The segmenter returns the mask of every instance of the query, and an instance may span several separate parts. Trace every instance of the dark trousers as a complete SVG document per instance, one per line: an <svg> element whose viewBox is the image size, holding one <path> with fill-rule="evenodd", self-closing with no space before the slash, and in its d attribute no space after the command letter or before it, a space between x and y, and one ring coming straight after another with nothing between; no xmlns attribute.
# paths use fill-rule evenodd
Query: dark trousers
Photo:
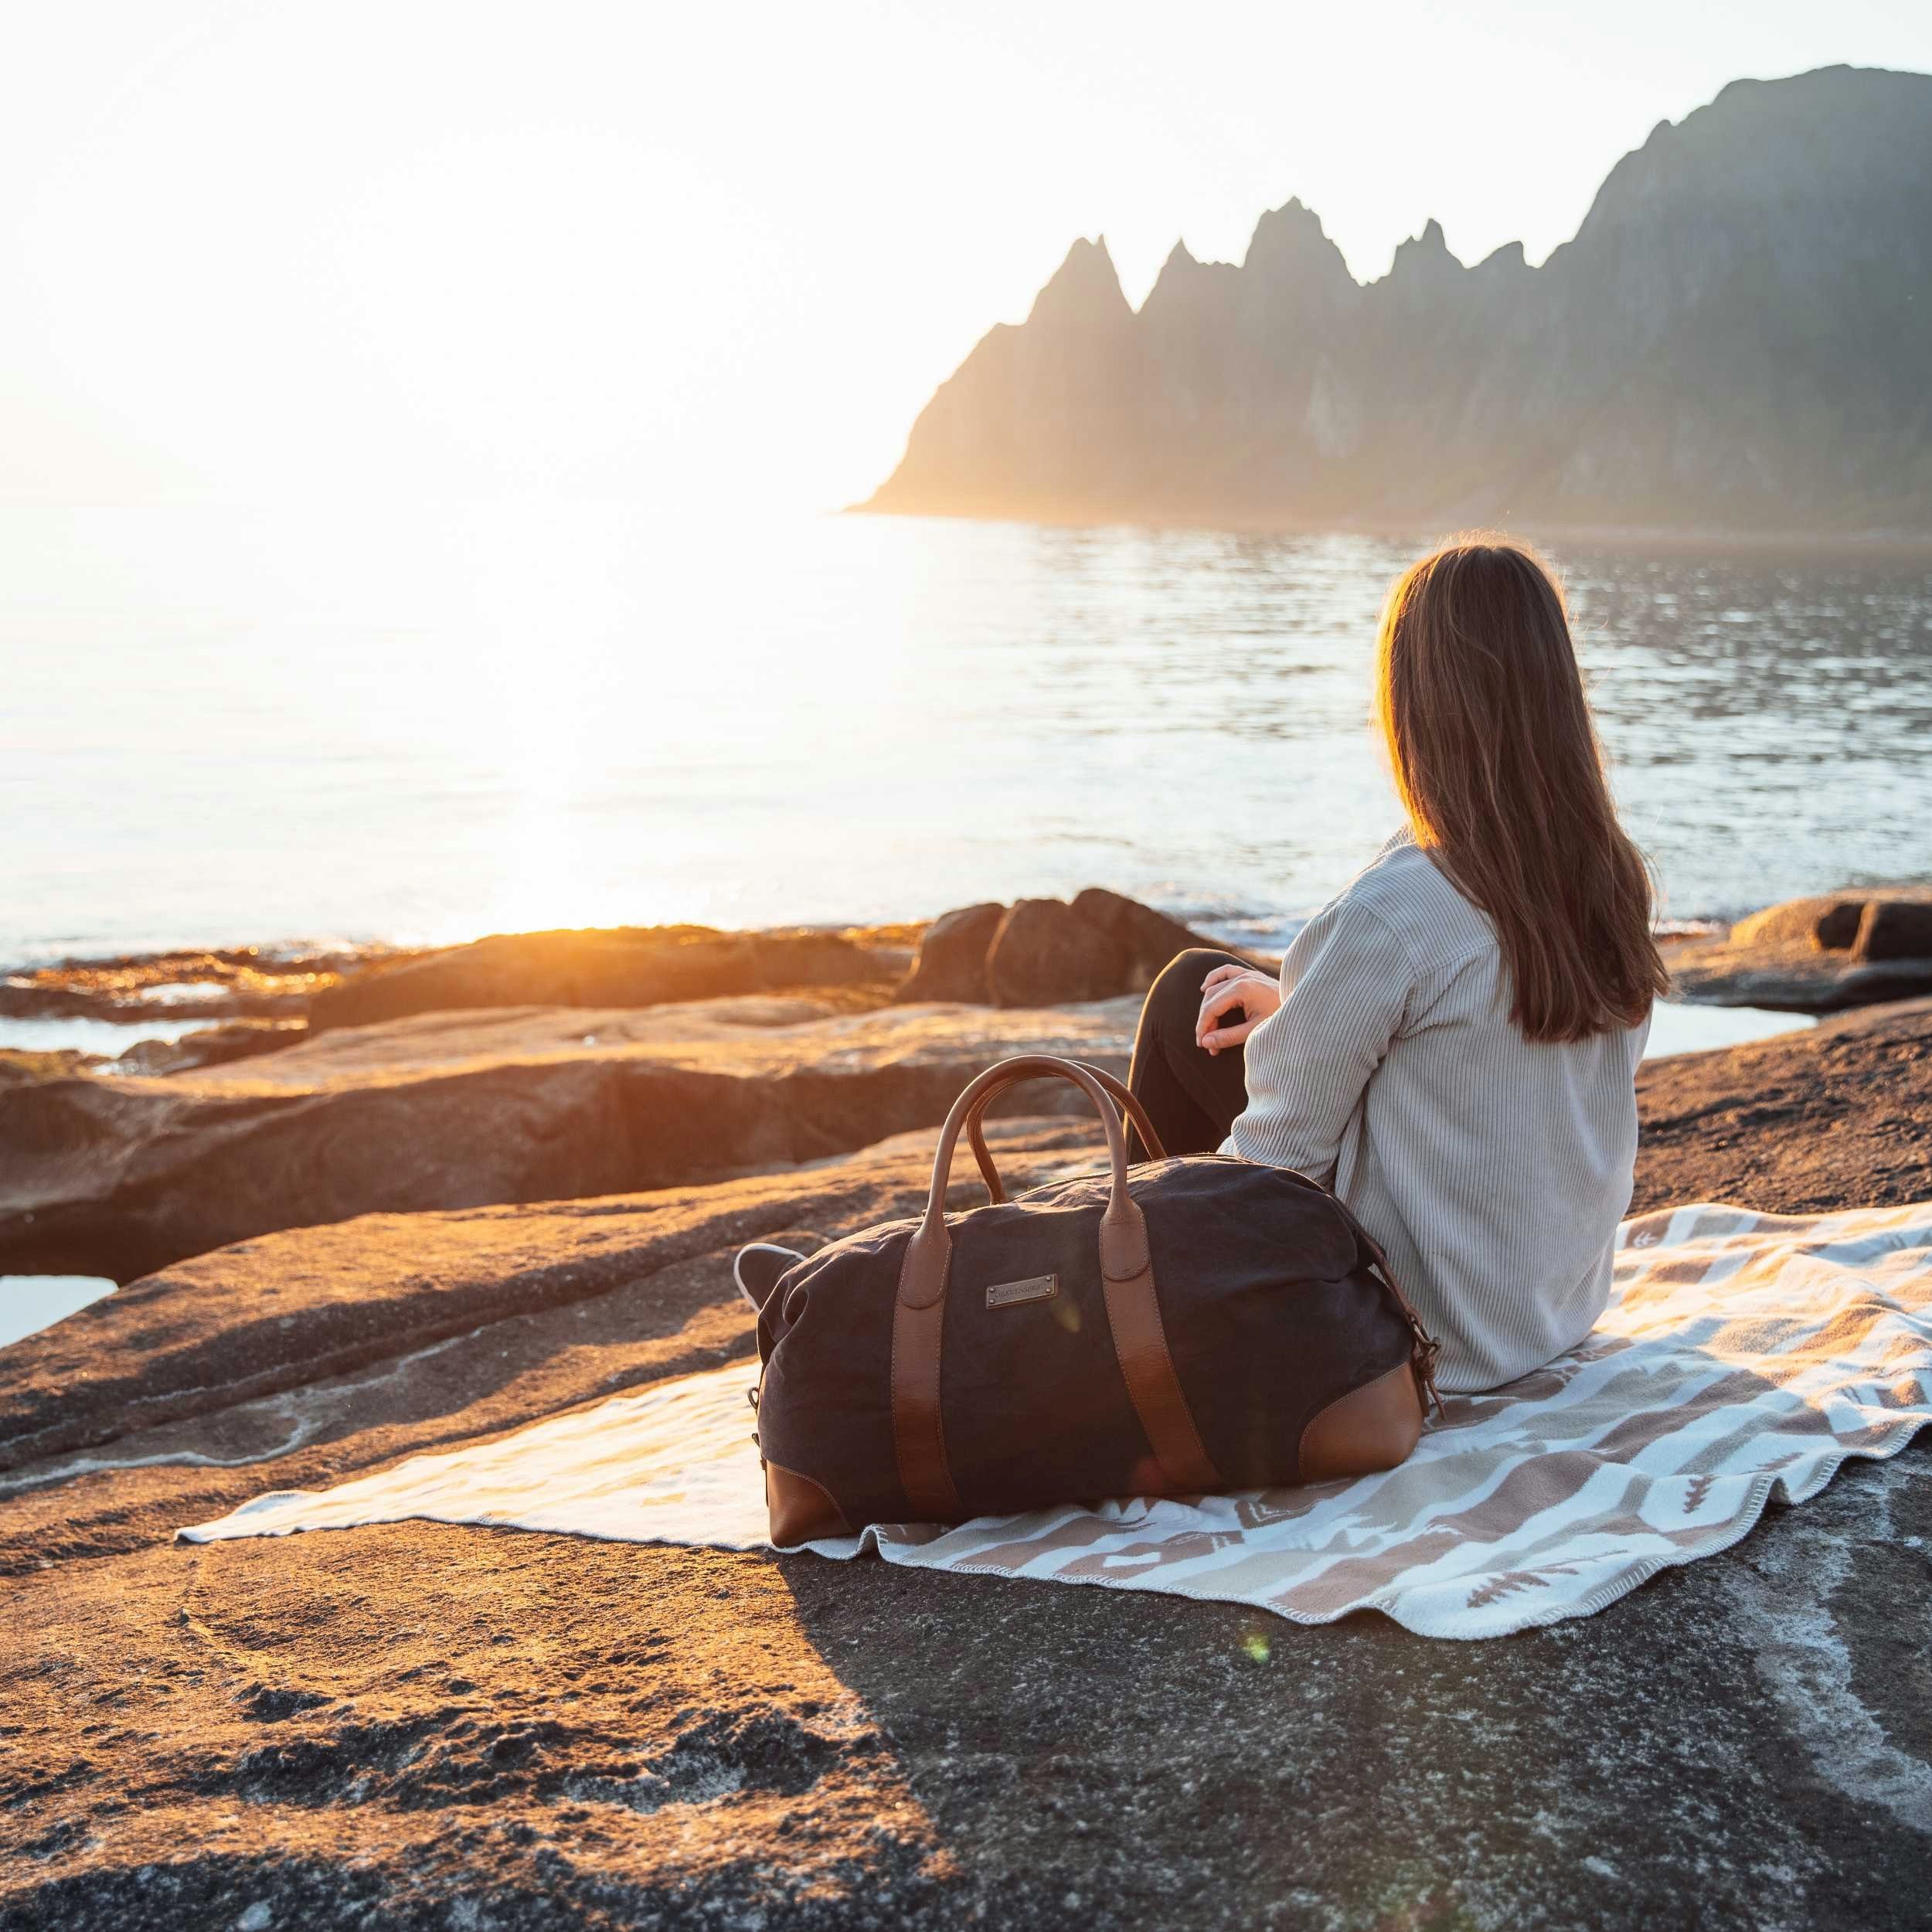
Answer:
<svg viewBox="0 0 1932 1932"><path fill-rule="evenodd" d="M1196 1043L1195 1032L1202 996L1202 981L1216 967L1247 964L1230 954L1196 948L1178 955L1160 974L1147 995L1139 1019L1128 1080L1129 1088L1141 1101L1170 1155L1213 1151L1219 1147L1247 1103L1243 1049L1237 1044L1211 1056ZM1130 1132L1130 1158L1147 1158L1138 1134ZM1223 1016L1222 1025L1237 1023L1233 1015Z"/></svg>

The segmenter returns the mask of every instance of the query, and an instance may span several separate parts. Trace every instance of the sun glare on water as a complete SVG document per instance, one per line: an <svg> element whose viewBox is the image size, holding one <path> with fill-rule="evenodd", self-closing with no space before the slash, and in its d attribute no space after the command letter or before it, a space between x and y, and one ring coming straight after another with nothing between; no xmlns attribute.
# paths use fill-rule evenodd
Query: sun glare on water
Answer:
<svg viewBox="0 0 1932 1932"><path fill-rule="evenodd" d="M821 750L828 794L895 730L879 706L904 679L905 544L879 542L866 526L797 518L719 526L618 509L565 515L519 509L472 515L463 609L396 665L403 692L389 728L420 751L425 767L472 791L473 811L461 819L465 863L483 883L479 897L424 933L438 941L485 931L730 918L742 839L771 814L799 811L774 788ZM832 605L845 620L835 636L801 628L828 600L799 595L801 574L832 569L849 580Z"/></svg>

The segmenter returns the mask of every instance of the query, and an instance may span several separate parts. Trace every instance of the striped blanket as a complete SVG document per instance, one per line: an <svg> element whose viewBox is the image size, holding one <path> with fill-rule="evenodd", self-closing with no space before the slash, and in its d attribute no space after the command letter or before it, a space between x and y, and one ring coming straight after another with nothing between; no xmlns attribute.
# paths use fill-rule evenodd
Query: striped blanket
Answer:
<svg viewBox="0 0 1932 1932"><path fill-rule="evenodd" d="M835 1558L872 1551L894 1563L1235 1602L1311 1624L1372 1608L1423 1634L1474 1639L1597 1611L1662 1569L1723 1549L1749 1532L1774 1490L1794 1503L1818 1493L1848 1456L1889 1457L1932 1417L1932 1204L1812 1217L1779 1217L1707 1204L1657 1213L1624 1226L1611 1308L1583 1345L1503 1390L1456 1398L1400 1470L1352 1481L1184 1501L1134 1499L981 1519L954 1528L887 1525L810 1547ZM420 1519L743 1549L766 1543L759 1464L749 1437L748 1364L739 1362L553 1417L504 1437L411 1460L325 1492L276 1492L181 1535L196 1541Z"/></svg>

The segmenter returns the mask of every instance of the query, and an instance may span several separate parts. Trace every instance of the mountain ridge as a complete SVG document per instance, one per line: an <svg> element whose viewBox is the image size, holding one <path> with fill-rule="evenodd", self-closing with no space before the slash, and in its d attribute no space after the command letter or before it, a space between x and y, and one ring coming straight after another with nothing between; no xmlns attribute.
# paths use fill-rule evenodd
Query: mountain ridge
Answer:
<svg viewBox="0 0 1932 1932"><path fill-rule="evenodd" d="M1202 262L1178 241L1138 311L1127 301L1103 237L1076 241L1021 325L995 325L927 403L895 471L862 509L900 513L1353 527L1456 521L1932 536L1932 76L1838 66L1774 80L1735 80L1679 122L1662 121L1607 173L1575 234L1533 269L1517 242L1464 264L1433 216L1399 247L1384 277L1358 283L1315 213L1295 197L1261 214L1240 264Z"/></svg>

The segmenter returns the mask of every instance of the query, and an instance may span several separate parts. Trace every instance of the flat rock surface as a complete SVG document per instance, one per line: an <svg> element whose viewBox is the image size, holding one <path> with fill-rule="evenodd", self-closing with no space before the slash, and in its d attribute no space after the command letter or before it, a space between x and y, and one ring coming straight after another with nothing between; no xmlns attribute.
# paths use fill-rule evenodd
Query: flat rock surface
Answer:
<svg viewBox="0 0 1932 1932"><path fill-rule="evenodd" d="M1720 1051L1673 1056L1644 1063L1637 1080L1643 1128L1637 1168L1637 1205L1641 1209L1675 1200L1726 1199L1796 1213L1851 1205L1874 1206L1932 1199L1932 999L1921 999L1826 1019L1814 1029Z"/></svg>
<svg viewBox="0 0 1932 1932"><path fill-rule="evenodd" d="M1310 1630L1225 1607L894 1569L414 1524L193 1548L167 1538L270 1487L314 1486L656 1378L751 1355L748 1314L729 1290L729 1251L746 1238L829 1237L919 1202L928 1131L810 1167L621 1198L368 1219L266 1236L179 1265L0 1354L0 1549L10 1640L0 1654L0 1927L42 1928L1056 1926L1387 1928L1920 1927L1932 1925L1932 1454L1850 1466L1820 1498L1773 1515L1733 1553L1662 1576L1600 1616L1492 1643L1432 1642L1371 1617ZM1718 1196L1787 1210L1932 1195L1932 1002L1763 1044L1647 1066L1638 1206ZM1017 1185L1092 1162L1091 1128L1063 1117L998 1123L994 1145Z"/></svg>
<svg viewBox="0 0 1932 1932"><path fill-rule="evenodd" d="M378 962L317 992L308 1009L315 1030L367 1025L425 1012L536 1005L586 1008L636 1007L702 998L870 982L882 995L903 976L912 956L903 929L869 929L838 934L802 928L727 934L705 927L677 927L549 931L495 935L417 959Z"/></svg>
<svg viewBox="0 0 1932 1932"><path fill-rule="evenodd" d="M281 1052L150 1079L87 1073L0 1083L0 1272L83 1273L128 1281L183 1257L278 1229L318 1225L375 1211L404 1212L617 1192L823 1157L941 1119L956 1094L990 1060L1040 1046L1124 1069L1136 1009L1131 999L1045 1012L924 1004L849 1012L835 994L799 998L754 995L648 1009L522 1008L431 1014L325 1033Z"/></svg>

